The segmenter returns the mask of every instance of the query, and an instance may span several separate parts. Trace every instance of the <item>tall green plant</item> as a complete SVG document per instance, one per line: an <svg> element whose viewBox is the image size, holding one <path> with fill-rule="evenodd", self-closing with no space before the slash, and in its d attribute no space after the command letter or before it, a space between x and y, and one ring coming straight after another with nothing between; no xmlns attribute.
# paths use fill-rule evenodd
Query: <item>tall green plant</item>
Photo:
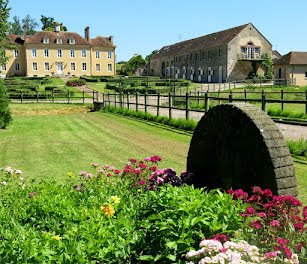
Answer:
<svg viewBox="0 0 307 264"><path fill-rule="evenodd" d="M4 80L0 79L0 128L6 128L8 124L12 121L11 113L9 107L9 100L7 95L6 94L6 89L3 83L3 81Z"/></svg>
<svg viewBox="0 0 307 264"><path fill-rule="evenodd" d="M267 54L265 54L264 57L265 60L261 63L264 65L265 69L265 77L268 79L273 79L273 62L271 57Z"/></svg>

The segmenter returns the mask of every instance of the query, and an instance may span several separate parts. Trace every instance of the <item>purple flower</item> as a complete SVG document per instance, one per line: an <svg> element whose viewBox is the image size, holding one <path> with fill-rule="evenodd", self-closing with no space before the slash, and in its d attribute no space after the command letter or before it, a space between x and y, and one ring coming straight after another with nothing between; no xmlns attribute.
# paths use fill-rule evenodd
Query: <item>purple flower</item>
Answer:
<svg viewBox="0 0 307 264"><path fill-rule="evenodd" d="M82 171L80 174L80 176L83 176L88 173L86 171Z"/></svg>

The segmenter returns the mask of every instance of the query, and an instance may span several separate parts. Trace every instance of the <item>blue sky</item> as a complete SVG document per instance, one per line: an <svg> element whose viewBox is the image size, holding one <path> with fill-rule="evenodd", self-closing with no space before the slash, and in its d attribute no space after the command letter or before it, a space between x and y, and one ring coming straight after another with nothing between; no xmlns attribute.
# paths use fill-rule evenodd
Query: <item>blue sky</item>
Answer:
<svg viewBox="0 0 307 264"><path fill-rule="evenodd" d="M116 47L117 61L128 60L136 53L146 56L154 49L159 49L163 46L233 27L252 22L258 29L273 45L273 49L277 49L281 54L285 54L292 50L301 51L307 51L307 28L306 24L307 0L256 0L252 1L232 0L191 0L187 1L171 0L118 0L114 1L96 0L54 0L50 1L32 0L9 0L11 18L16 15L22 18L29 14L39 22L41 15L50 16L67 26L68 30L76 32L83 36L85 27L90 26L90 34L92 38L99 35L106 36L113 35Z"/></svg>

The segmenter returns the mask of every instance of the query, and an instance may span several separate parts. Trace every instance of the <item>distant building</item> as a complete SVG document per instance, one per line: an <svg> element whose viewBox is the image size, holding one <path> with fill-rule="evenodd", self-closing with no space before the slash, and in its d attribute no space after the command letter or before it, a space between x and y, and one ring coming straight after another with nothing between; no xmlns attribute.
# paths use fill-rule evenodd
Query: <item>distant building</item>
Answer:
<svg viewBox="0 0 307 264"><path fill-rule="evenodd" d="M146 66L145 62L144 64L139 65L139 67L133 68L132 69L132 74L136 76L141 76L145 70ZM126 72L126 70L128 63L134 59L136 57L140 55L138 54L134 54L134 56L126 63L122 66L121 71L122 73Z"/></svg>
<svg viewBox="0 0 307 264"><path fill-rule="evenodd" d="M7 63L1 66L2 73L6 76L10 75L17 76L68 76L73 75L77 76L84 75L116 75L115 60L115 46L113 43L113 37L103 37L99 36L90 40L89 27L85 27L85 38L74 32L66 32L60 31L60 26L57 25L54 32L48 31L40 31L33 35L26 35L26 25L24 28L24 35L17 35L9 34L7 35L17 47L16 50L6 50L6 55L10 57Z"/></svg>
<svg viewBox="0 0 307 264"><path fill-rule="evenodd" d="M283 56L278 60L275 61L274 66L274 78L277 79L285 79L283 78L291 79L295 79L297 85L302 86L307 86L307 52L299 52L293 51Z"/></svg>
<svg viewBox="0 0 307 264"><path fill-rule="evenodd" d="M273 62L274 62L280 59L282 56L277 50L273 50L272 53L272 58Z"/></svg>
<svg viewBox="0 0 307 264"><path fill-rule="evenodd" d="M163 78L179 78L188 79L197 82L225 82L241 80L247 78L249 73L253 71L253 62L257 68L257 72L260 76L264 74L264 70L262 63L265 53L272 57L272 44L256 29L252 23L214 33L197 38L181 42L161 48L150 60L150 72L152 75L159 76Z"/></svg>

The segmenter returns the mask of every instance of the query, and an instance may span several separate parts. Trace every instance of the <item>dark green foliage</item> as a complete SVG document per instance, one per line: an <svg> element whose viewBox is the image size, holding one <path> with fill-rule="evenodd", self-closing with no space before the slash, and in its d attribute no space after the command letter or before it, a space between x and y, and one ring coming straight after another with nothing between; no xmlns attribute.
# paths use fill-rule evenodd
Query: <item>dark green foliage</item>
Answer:
<svg viewBox="0 0 307 264"><path fill-rule="evenodd" d="M297 141L287 141L287 144L292 155L297 156L307 156L307 140L301 139Z"/></svg>
<svg viewBox="0 0 307 264"><path fill-rule="evenodd" d="M145 58L146 61L148 62L154 54L158 52L158 50L154 50L150 53L152 54L147 55Z"/></svg>
<svg viewBox="0 0 307 264"><path fill-rule="evenodd" d="M50 31L54 31L54 27L57 22L53 17L48 17L41 15L41 23L43 24L42 29L43 30ZM62 22L60 27L61 31L67 31L67 27L62 25Z"/></svg>
<svg viewBox="0 0 307 264"><path fill-rule="evenodd" d="M126 64L126 68L123 73L126 75L131 75L141 66L146 64L146 62L142 57L141 55L137 55L127 62L129 63Z"/></svg>
<svg viewBox="0 0 307 264"><path fill-rule="evenodd" d="M9 32L16 35L23 35L24 33L23 29L23 25L27 25L27 35L34 35L37 31L38 24L33 17L32 19L31 17L28 13L28 15L20 21L20 18L16 16L13 17L13 22L10 22L9 25L10 27Z"/></svg>
<svg viewBox="0 0 307 264"><path fill-rule="evenodd" d="M3 84L3 80L0 79L0 128L6 128L12 120L12 119L9 107L9 101L7 95L4 93L6 93L6 89L4 85Z"/></svg>
<svg viewBox="0 0 307 264"><path fill-rule="evenodd" d="M273 62L271 57L267 54L264 55L265 61L262 62L262 63L265 67L265 78L268 79L273 79Z"/></svg>
<svg viewBox="0 0 307 264"><path fill-rule="evenodd" d="M307 114L301 113L296 113L291 111L285 110L277 109L271 108L273 109L268 109L268 115L272 116L273 117L284 117L298 119L307 119Z"/></svg>
<svg viewBox="0 0 307 264"><path fill-rule="evenodd" d="M9 32L16 35L22 35L24 33L23 30L20 20L20 18L16 16L13 17L13 22L9 22L10 28Z"/></svg>
<svg viewBox="0 0 307 264"><path fill-rule="evenodd" d="M80 78L78 79L72 79L67 81L66 84L68 86L79 86L86 85L86 83L87 83L85 79L80 79Z"/></svg>

